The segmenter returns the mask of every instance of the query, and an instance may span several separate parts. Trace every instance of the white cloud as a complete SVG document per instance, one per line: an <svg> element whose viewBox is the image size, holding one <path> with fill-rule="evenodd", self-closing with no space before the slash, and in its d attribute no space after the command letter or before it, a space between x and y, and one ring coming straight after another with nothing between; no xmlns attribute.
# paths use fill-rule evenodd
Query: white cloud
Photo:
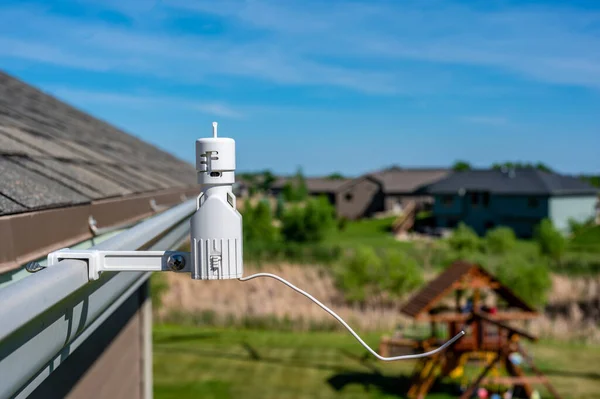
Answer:
<svg viewBox="0 0 600 399"><path fill-rule="evenodd" d="M182 98L172 97L166 97L149 93L143 95L109 92L104 92L83 90L64 87L55 87L48 90L48 93L56 97L73 104L90 105L96 104L109 105L117 105L121 107L132 108L145 108L150 109L158 107L165 108L167 107L172 108L195 110L201 113L214 116L232 118L239 118L243 117L243 113L227 104L216 102L205 102Z"/></svg>
<svg viewBox="0 0 600 399"><path fill-rule="evenodd" d="M390 2L385 3L321 1L283 2L251 0L229 1L206 1L168 0L157 2L131 0L126 2L111 1L103 5L132 17L136 22L130 27L48 14L43 8L25 7L0 8L0 57L17 58L90 70L149 75L177 81L207 83L228 76L244 77L284 85L313 85L344 88L365 93L386 94L439 90L461 84L444 76L446 65L467 65L507 72L545 83L600 88L600 13L566 8L513 6L490 11L478 10L454 3ZM228 26L221 35L175 34L166 23L183 14L187 17L212 15ZM438 66L438 70L423 71L415 61ZM28 21L28 30L18 29L15 21Z"/></svg>

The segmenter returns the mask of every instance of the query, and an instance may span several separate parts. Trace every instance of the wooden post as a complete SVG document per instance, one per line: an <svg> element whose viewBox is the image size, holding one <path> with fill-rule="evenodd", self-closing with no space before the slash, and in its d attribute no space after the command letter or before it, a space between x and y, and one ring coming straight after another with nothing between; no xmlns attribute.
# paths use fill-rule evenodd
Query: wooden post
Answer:
<svg viewBox="0 0 600 399"><path fill-rule="evenodd" d="M486 367L480 374L476 380L470 385L460 397L460 399L469 399L473 394L476 388L487 374L501 358L501 352L499 352L493 360Z"/></svg>
<svg viewBox="0 0 600 399"><path fill-rule="evenodd" d="M526 361L530 367L538 377L544 377L543 373L534 365L533 360L525 351L519 344L518 346L518 351L523 357ZM551 394L557 399L561 399L560 395L547 379L543 378L542 382Z"/></svg>

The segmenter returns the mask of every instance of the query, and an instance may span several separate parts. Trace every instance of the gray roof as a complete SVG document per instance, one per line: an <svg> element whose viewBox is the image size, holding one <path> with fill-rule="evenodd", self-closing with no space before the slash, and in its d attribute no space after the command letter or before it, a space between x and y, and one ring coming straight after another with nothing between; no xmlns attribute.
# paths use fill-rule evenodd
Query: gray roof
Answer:
<svg viewBox="0 0 600 399"><path fill-rule="evenodd" d="M147 143L52 97L0 71L0 177L0 215L79 204L102 199L192 185L196 183L194 167Z"/></svg>
<svg viewBox="0 0 600 399"><path fill-rule="evenodd" d="M383 192L387 194L407 194L412 193L420 187L427 184L434 182L446 176L451 172L447 169L439 168L407 168L393 167L369 174L370 176L381 182L383 188Z"/></svg>
<svg viewBox="0 0 600 399"><path fill-rule="evenodd" d="M546 172L533 168L518 168L511 171L495 170L474 170L454 173L426 187L425 192L432 194L453 194L462 189L469 191L486 191L494 194L509 195L595 195L599 191L589 184L575 177Z"/></svg>

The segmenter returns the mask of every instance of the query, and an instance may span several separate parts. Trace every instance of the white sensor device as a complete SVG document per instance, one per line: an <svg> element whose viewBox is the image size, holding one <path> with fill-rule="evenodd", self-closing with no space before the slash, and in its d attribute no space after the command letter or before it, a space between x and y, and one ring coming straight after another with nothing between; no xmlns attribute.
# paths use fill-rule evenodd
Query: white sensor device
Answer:
<svg viewBox="0 0 600 399"><path fill-rule="evenodd" d="M66 259L78 259L87 262L89 281L98 280L103 272L156 271L190 272L193 279L202 280L237 279L241 281L248 281L259 277L275 279L312 301L333 317L356 338L359 343L374 356L383 361L391 361L422 358L433 355L445 349L465 334L463 330L436 349L422 353L389 357L383 357L367 345L349 325L337 314L310 294L278 276L268 273L259 273L243 277L242 232L242 215L236 210L236 198L232 191L235 180L235 141L230 138L218 137L217 123L213 122L213 136L196 140L196 166L198 182L201 186L201 192L197 199L196 210L190 221L191 225L190 233L191 253L174 251L132 251L80 250L62 249L49 254L47 267L54 267ZM27 270L34 273L45 268L34 262L26 266Z"/></svg>
<svg viewBox="0 0 600 399"><path fill-rule="evenodd" d="M201 138L196 141L196 166L198 182L201 186L201 192L197 199L196 212L191 219L191 253L192 267L191 274L193 279L205 280L224 279L236 279L242 277L243 273L242 244L242 217L236 208L236 198L233 192L233 185L235 181L235 141L230 138L218 137L217 122L213 122L213 136L209 138Z"/></svg>

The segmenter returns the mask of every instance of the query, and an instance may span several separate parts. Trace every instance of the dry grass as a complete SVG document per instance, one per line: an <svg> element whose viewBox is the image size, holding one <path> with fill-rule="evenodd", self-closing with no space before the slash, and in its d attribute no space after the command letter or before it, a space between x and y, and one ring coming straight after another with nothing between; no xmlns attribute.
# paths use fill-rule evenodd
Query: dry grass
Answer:
<svg viewBox="0 0 600 399"><path fill-rule="evenodd" d="M305 298L272 279L259 279L246 282L232 281L207 281L200 283L190 279L188 275L166 274L169 289L163 295L162 304L158 317L164 320L175 312L194 314L209 312L218 317L214 321L218 326L219 320L233 322L251 318L283 320L298 329L308 329L318 325L335 325L330 316ZM399 301L396 307L381 307L376 302L362 307L349 305L344 302L342 293L336 288L328 272L323 267L282 264L258 268L246 265L246 275L261 271L275 273L296 285L305 289L334 310L360 331L393 331L399 324L410 325L412 321L399 313L399 308L405 301ZM543 338L600 343L600 331L596 320L584 317L576 302L600 297L600 278L567 278L563 276L553 276L553 289L550 296L550 304L559 304L566 309L564 313L551 317L543 316L531 322L526 328ZM435 276L428 273L427 279Z"/></svg>
<svg viewBox="0 0 600 399"><path fill-rule="evenodd" d="M192 313L198 313L209 311L230 319L239 319L251 317L272 317L290 320L296 325L307 328L313 323L328 323L332 320L329 315L305 298L276 281L271 279L258 279L247 282L231 281L208 281L201 284L184 275L170 274L168 277L169 289L163 296L164 305L158 315L163 317L180 309ZM345 319L362 331L376 331L391 330L400 322L409 321L400 315L397 308L382 308L377 306L351 307L343 302L341 293L335 288L333 281L326 271L317 267L304 267L288 265L280 265L257 269L246 266L246 275L259 271L275 273L296 285L307 290L317 298L332 308Z"/></svg>

